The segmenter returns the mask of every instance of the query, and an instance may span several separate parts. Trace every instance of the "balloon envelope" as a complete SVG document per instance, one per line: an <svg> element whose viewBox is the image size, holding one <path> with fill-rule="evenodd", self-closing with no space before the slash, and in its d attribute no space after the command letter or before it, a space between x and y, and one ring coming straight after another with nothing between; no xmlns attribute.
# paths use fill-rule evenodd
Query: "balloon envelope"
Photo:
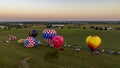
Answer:
<svg viewBox="0 0 120 68"><path fill-rule="evenodd" d="M29 36L34 37L36 37L38 35L38 31L36 30L32 30L29 32Z"/></svg>
<svg viewBox="0 0 120 68"><path fill-rule="evenodd" d="M55 36L54 38L53 36L52 43L53 44L55 48L60 48L64 41L63 37L61 36Z"/></svg>
<svg viewBox="0 0 120 68"><path fill-rule="evenodd" d="M89 47L91 51L95 51L96 49L100 47L101 42L101 38L98 36L88 36L86 39L86 43L88 47Z"/></svg>
<svg viewBox="0 0 120 68"><path fill-rule="evenodd" d="M12 35L10 35L6 38L10 41L14 41L17 40L17 37Z"/></svg>
<svg viewBox="0 0 120 68"><path fill-rule="evenodd" d="M26 39L20 39L19 38L18 43L23 44L24 43Z"/></svg>
<svg viewBox="0 0 120 68"><path fill-rule="evenodd" d="M57 35L57 33L54 29L46 28L48 29L44 29L42 33L42 37L43 37L46 43L50 44L53 37Z"/></svg>
<svg viewBox="0 0 120 68"><path fill-rule="evenodd" d="M25 40L24 45L25 47L29 48L30 47L34 47L38 46L38 41L36 37L29 37Z"/></svg>

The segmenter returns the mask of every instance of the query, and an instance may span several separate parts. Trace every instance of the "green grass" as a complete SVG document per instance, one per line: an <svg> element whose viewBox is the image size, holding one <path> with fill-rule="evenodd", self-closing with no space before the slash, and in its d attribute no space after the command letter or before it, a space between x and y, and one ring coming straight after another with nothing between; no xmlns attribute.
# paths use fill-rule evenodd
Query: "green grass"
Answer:
<svg viewBox="0 0 120 68"><path fill-rule="evenodd" d="M68 44L75 45L75 44L79 45L84 48L89 50L81 50L80 52L76 52L75 49L71 48L66 48L65 46L65 51L58 51L60 52L59 59L51 61L44 61L44 57L45 53L52 49L53 48L50 48L45 45L41 45L35 48L24 48L22 44L18 44L17 41L13 41L9 43L4 43L5 39L6 41L5 37L8 35L15 35L19 38L26 38L29 30L32 29L36 29L39 31L39 35L36 37L42 42L43 42L43 38L41 37L41 33L44 28L40 28L34 27L35 28L23 29L15 29L4 31L0 31L0 68L23 68L21 64L18 62L21 60L32 55L36 55L37 53L37 56L35 56L29 60L28 61L30 68L119 68L120 66L120 57L119 55L115 55L103 54L95 55L90 52L88 47L86 46L85 41L86 37L89 35L97 35L101 37L102 41L102 43L100 49L107 49L111 50L120 51L120 41L119 43L120 37L120 31L113 30L109 31L98 31L86 29L86 30L78 28L74 29L66 29L68 28L60 29L56 29L58 35L62 35L64 38L65 39L64 44Z"/></svg>

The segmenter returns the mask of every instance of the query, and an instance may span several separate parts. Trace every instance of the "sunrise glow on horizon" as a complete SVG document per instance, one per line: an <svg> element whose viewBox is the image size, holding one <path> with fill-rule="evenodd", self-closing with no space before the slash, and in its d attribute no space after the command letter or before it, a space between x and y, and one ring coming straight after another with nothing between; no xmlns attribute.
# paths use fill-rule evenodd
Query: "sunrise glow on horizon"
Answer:
<svg viewBox="0 0 120 68"><path fill-rule="evenodd" d="M66 20L120 20L120 0L0 0L0 21L19 20L24 20L22 21L29 20L47 21Z"/></svg>

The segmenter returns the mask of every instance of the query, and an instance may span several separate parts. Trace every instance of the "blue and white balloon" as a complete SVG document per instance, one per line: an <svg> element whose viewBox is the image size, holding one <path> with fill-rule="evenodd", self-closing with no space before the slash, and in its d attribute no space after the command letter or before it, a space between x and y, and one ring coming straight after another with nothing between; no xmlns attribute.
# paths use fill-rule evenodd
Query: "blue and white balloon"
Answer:
<svg viewBox="0 0 120 68"><path fill-rule="evenodd" d="M46 43L50 44L53 37L57 35L57 32L53 29L47 28L45 29L44 29L42 33L42 37L43 37Z"/></svg>
<svg viewBox="0 0 120 68"><path fill-rule="evenodd" d="M33 47L39 46L38 45L38 41L36 37L29 37L25 40L24 45L24 46L28 48Z"/></svg>

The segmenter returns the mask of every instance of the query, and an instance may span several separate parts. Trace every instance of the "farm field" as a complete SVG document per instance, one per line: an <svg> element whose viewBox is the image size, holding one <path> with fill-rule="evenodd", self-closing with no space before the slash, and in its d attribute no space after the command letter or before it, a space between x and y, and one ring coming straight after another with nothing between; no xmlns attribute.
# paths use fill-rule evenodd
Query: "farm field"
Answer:
<svg viewBox="0 0 120 68"><path fill-rule="evenodd" d="M92 35L96 35L100 36L102 40L102 45L101 43L100 49L112 50L116 51L120 51L120 31L118 30L107 30L109 31L101 30L94 30L77 28L73 29L69 29L65 28L61 29L56 28L55 30L56 30L58 35L62 35L64 38L64 44L77 45L82 46L80 47L85 48L80 51L81 52L76 52L74 48L66 47L62 46L66 49L63 51L59 50L59 58L55 60L51 61L45 61L44 58L45 54L50 51L55 50L52 48L47 46L46 44L40 45L38 47L32 48L26 48L22 45L24 44L18 44L17 41L13 41L9 43L5 43L6 39L4 38L7 37L9 35L14 35L18 37L19 38L27 38L28 34L28 33L31 29L35 29L38 30L39 34L37 37L37 38L40 42L44 43L42 36L41 37L42 31L46 28L42 27L34 27L30 28L18 29L4 30L0 30L0 68L23 68L23 65L19 62L22 60L28 57L34 56L28 60L27 63L28 63L30 68L119 68L120 66L120 55L102 54L94 55L96 54L91 53L89 49L86 45L85 40L87 36Z"/></svg>

